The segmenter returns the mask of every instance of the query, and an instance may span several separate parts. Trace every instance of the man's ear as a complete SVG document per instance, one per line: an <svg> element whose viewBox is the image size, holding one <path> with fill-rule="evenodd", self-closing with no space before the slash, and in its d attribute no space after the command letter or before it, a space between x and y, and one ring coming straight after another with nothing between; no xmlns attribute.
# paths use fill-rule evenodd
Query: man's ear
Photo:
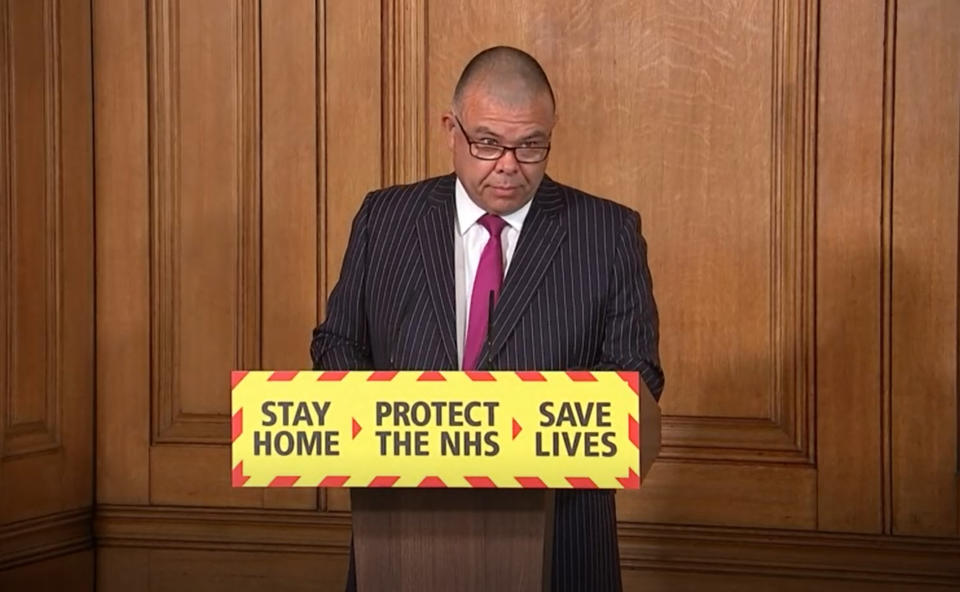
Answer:
<svg viewBox="0 0 960 592"><path fill-rule="evenodd" d="M447 110L441 117L441 122L442 128L447 137L448 147L452 150L454 149L454 145L456 132L456 122L452 110Z"/></svg>

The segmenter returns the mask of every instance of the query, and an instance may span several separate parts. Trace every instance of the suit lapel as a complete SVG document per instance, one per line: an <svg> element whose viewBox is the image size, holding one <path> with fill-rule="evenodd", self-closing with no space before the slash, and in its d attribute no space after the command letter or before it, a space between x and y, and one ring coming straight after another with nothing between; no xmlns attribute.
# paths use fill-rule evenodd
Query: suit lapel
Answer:
<svg viewBox="0 0 960 592"><path fill-rule="evenodd" d="M440 329L442 343L448 367L454 369L458 367L457 359L454 255L454 229L455 211L453 174L439 179L427 199L427 207L417 223L419 242L426 273L426 290L432 303Z"/></svg>
<svg viewBox="0 0 960 592"><path fill-rule="evenodd" d="M505 344L514 328L524 313L550 264L566 236L565 204L559 188L552 180L545 176L535 196L520 235L520 239L505 278L501 295L495 307L492 322L493 328L492 351L488 352L488 345L484 344L478 359L486 360L496 355Z"/></svg>

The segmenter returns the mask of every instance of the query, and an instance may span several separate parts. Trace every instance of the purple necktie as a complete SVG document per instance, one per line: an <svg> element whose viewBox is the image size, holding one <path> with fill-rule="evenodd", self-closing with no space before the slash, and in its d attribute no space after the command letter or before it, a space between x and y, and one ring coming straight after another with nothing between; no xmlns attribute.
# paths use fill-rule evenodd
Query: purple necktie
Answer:
<svg viewBox="0 0 960 592"><path fill-rule="evenodd" d="M481 254L473 285L464 349L463 370L476 370L479 355L486 337L491 303L491 291L493 303L498 299L503 277L503 259L501 241L501 234L506 222L497 215L485 214L478 221L489 233L489 238Z"/></svg>

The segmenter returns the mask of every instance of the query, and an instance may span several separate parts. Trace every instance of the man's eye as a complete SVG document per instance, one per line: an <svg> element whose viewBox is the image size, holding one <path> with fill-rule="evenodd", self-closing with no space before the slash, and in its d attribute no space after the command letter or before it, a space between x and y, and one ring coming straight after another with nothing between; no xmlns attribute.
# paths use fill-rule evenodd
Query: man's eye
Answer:
<svg viewBox="0 0 960 592"><path fill-rule="evenodd" d="M490 138L480 138L479 143L490 146L498 146L498 143L494 140Z"/></svg>

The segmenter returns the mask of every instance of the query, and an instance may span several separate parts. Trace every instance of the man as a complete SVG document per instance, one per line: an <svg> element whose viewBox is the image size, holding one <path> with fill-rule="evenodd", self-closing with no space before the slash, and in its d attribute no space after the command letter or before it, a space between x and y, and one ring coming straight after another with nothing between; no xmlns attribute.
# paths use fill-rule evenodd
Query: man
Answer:
<svg viewBox="0 0 960 592"><path fill-rule="evenodd" d="M455 174L373 192L366 197L355 219L339 282L330 296L326 321L314 330L311 352L315 369L458 369L523 370L607 369L636 370L658 398L664 383L658 355L658 319L637 212L555 182L544 175L556 116L554 95L544 72L534 58L516 48L492 47L475 56L462 73L449 111L441 118L452 154ZM620 579L613 492L609 491L563 491L557 491L552 580L553 590L620 590Z"/></svg>

